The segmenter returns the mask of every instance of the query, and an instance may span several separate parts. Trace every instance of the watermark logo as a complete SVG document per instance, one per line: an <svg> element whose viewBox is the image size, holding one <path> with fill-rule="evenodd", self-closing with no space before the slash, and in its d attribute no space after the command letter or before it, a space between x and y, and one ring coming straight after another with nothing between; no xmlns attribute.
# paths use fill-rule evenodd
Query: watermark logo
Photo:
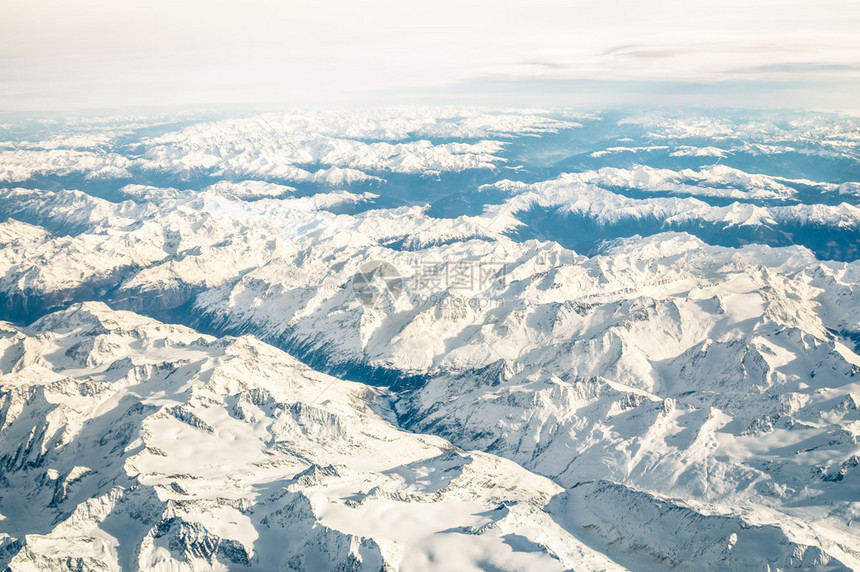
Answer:
<svg viewBox="0 0 860 572"><path fill-rule="evenodd" d="M492 295L506 286L508 265L498 261L473 261L421 260L411 260L412 275L403 276L393 264L383 261L374 261L363 264L352 278L352 286L356 299L365 307L377 309L392 309L400 296L406 294L413 307L438 306L467 307L475 310L501 304L501 300Z"/></svg>
<svg viewBox="0 0 860 572"><path fill-rule="evenodd" d="M403 290L403 279L395 266L385 261L371 261L362 265L352 279L353 290L356 298L363 306L371 308L378 308L392 305L401 294Z"/></svg>
<svg viewBox="0 0 860 572"><path fill-rule="evenodd" d="M441 290L466 292L471 293L481 293L504 287L507 274L507 266L504 262L488 261L432 261L414 260L412 266L414 271L413 280L415 290L419 292L437 292Z"/></svg>

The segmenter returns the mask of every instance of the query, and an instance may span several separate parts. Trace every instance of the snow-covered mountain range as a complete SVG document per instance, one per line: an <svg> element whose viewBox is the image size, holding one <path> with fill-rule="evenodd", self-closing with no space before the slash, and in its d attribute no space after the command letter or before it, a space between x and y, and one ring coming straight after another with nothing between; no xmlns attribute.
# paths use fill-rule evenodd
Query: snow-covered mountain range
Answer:
<svg viewBox="0 0 860 572"><path fill-rule="evenodd" d="M467 109L406 109L230 117L123 117L55 123L16 121L0 128L0 319L0 509L1 561L12 569L338 569L469 570L860 569L860 354L860 128L851 118L807 114L502 111Z"/></svg>

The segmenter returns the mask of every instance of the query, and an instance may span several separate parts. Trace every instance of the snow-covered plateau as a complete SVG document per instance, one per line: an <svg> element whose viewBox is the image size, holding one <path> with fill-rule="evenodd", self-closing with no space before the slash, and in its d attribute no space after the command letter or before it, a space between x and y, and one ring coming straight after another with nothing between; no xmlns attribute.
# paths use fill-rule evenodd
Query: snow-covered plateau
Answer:
<svg viewBox="0 0 860 572"><path fill-rule="evenodd" d="M860 122L849 117L797 112L701 112L411 109L230 116L136 116L50 121L19 118L0 127L0 566L16 570L860 570Z"/></svg>

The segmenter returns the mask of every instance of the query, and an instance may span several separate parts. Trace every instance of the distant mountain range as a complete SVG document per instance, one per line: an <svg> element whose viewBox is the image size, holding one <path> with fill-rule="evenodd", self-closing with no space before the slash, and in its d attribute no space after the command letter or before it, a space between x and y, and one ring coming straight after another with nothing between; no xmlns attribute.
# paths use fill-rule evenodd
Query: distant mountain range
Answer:
<svg viewBox="0 0 860 572"><path fill-rule="evenodd" d="M860 570L856 540L860 517L860 130L852 117L794 112L699 112L427 109L232 116L136 116L0 125L0 336L0 563L12 570L291 570Z"/></svg>

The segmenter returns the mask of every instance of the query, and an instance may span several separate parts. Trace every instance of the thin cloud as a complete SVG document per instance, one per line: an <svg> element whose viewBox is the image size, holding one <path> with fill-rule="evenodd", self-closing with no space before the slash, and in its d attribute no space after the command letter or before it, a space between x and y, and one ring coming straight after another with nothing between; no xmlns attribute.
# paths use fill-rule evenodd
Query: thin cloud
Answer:
<svg viewBox="0 0 860 572"><path fill-rule="evenodd" d="M860 46L855 39L860 17L854 0L823 0L816 2L705 0L692 4L680 0L588 2L536 0L531 3L441 0L430 6L383 0L364 2L288 3L259 0L238 4L193 0L177 3L165 0L89 1L85 5L54 0L33 0L7 6L0 24L0 92L4 109L15 109L268 102L289 105L331 105L399 102L398 96L483 78L681 81L713 82L737 78L754 79L757 72L768 79L781 74L795 82L827 76L854 77L860 62Z"/></svg>

